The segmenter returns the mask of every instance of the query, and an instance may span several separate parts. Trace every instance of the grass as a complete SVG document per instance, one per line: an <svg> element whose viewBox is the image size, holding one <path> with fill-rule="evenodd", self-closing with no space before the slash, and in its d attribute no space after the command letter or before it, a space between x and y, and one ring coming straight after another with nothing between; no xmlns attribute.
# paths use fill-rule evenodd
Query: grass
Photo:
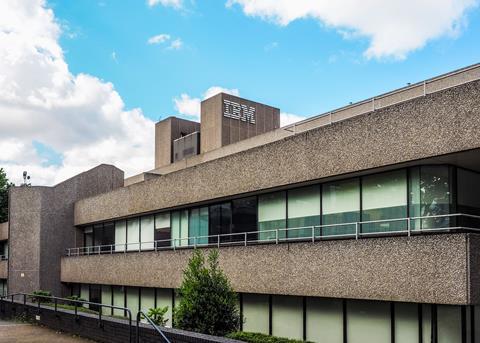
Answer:
<svg viewBox="0 0 480 343"><path fill-rule="evenodd" d="M266 335L266 334L246 332L235 332L227 335L226 337L250 343L309 343L302 340L298 340L278 337Z"/></svg>

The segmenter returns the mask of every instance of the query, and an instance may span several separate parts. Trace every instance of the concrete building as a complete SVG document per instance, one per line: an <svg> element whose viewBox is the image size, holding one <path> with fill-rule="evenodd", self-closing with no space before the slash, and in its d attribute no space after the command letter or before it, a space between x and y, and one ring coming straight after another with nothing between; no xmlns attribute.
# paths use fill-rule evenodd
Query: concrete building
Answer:
<svg viewBox="0 0 480 343"><path fill-rule="evenodd" d="M133 311L169 305L169 322L184 268L194 248L219 249L221 266L239 295L244 330L318 342L465 343L480 342L480 102L480 64L418 83L279 129L279 109L224 94L202 101L201 124L170 117L156 125L155 169L125 180L121 171L111 166L100 166L52 188L36 187L12 189L9 227L8 292L46 288L58 294L76 294L92 301L129 307Z"/></svg>

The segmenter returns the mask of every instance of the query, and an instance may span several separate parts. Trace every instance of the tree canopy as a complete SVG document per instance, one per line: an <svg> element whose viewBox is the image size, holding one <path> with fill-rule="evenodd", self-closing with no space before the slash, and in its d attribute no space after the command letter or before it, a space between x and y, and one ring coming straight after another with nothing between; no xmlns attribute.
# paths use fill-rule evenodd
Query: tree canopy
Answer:
<svg viewBox="0 0 480 343"><path fill-rule="evenodd" d="M6 173L3 168L0 168L0 223L2 223L8 221L8 191L11 186L13 186L13 183L9 182Z"/></svg>

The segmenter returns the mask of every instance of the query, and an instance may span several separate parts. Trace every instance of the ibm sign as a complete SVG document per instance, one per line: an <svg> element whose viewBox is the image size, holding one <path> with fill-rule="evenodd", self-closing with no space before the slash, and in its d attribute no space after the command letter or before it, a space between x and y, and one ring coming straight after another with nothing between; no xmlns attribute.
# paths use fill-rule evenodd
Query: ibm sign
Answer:
<svg viewBox="0 0 480 343"><path fill-rule="evenodd" d="M224 99L224 117L242 121L252 124L256 123L255 115L256 115L254 107L251 107L228 100Z"/></svg>

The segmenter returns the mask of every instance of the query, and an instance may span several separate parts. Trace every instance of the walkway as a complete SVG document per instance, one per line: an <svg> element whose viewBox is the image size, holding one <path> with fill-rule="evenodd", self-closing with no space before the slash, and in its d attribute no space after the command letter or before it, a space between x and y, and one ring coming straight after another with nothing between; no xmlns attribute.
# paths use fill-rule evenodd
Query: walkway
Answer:
<svg viewBox="0 0 480 343"><path fill-rule="evenodd" d="M6 321L0 320L0 343L33 343L31 342L40 343L49 343L53 342L58 343L92 343L93 341L71 336L63 333L56 332L50 329L31 324L27 324L11 321Z"/></svg>

